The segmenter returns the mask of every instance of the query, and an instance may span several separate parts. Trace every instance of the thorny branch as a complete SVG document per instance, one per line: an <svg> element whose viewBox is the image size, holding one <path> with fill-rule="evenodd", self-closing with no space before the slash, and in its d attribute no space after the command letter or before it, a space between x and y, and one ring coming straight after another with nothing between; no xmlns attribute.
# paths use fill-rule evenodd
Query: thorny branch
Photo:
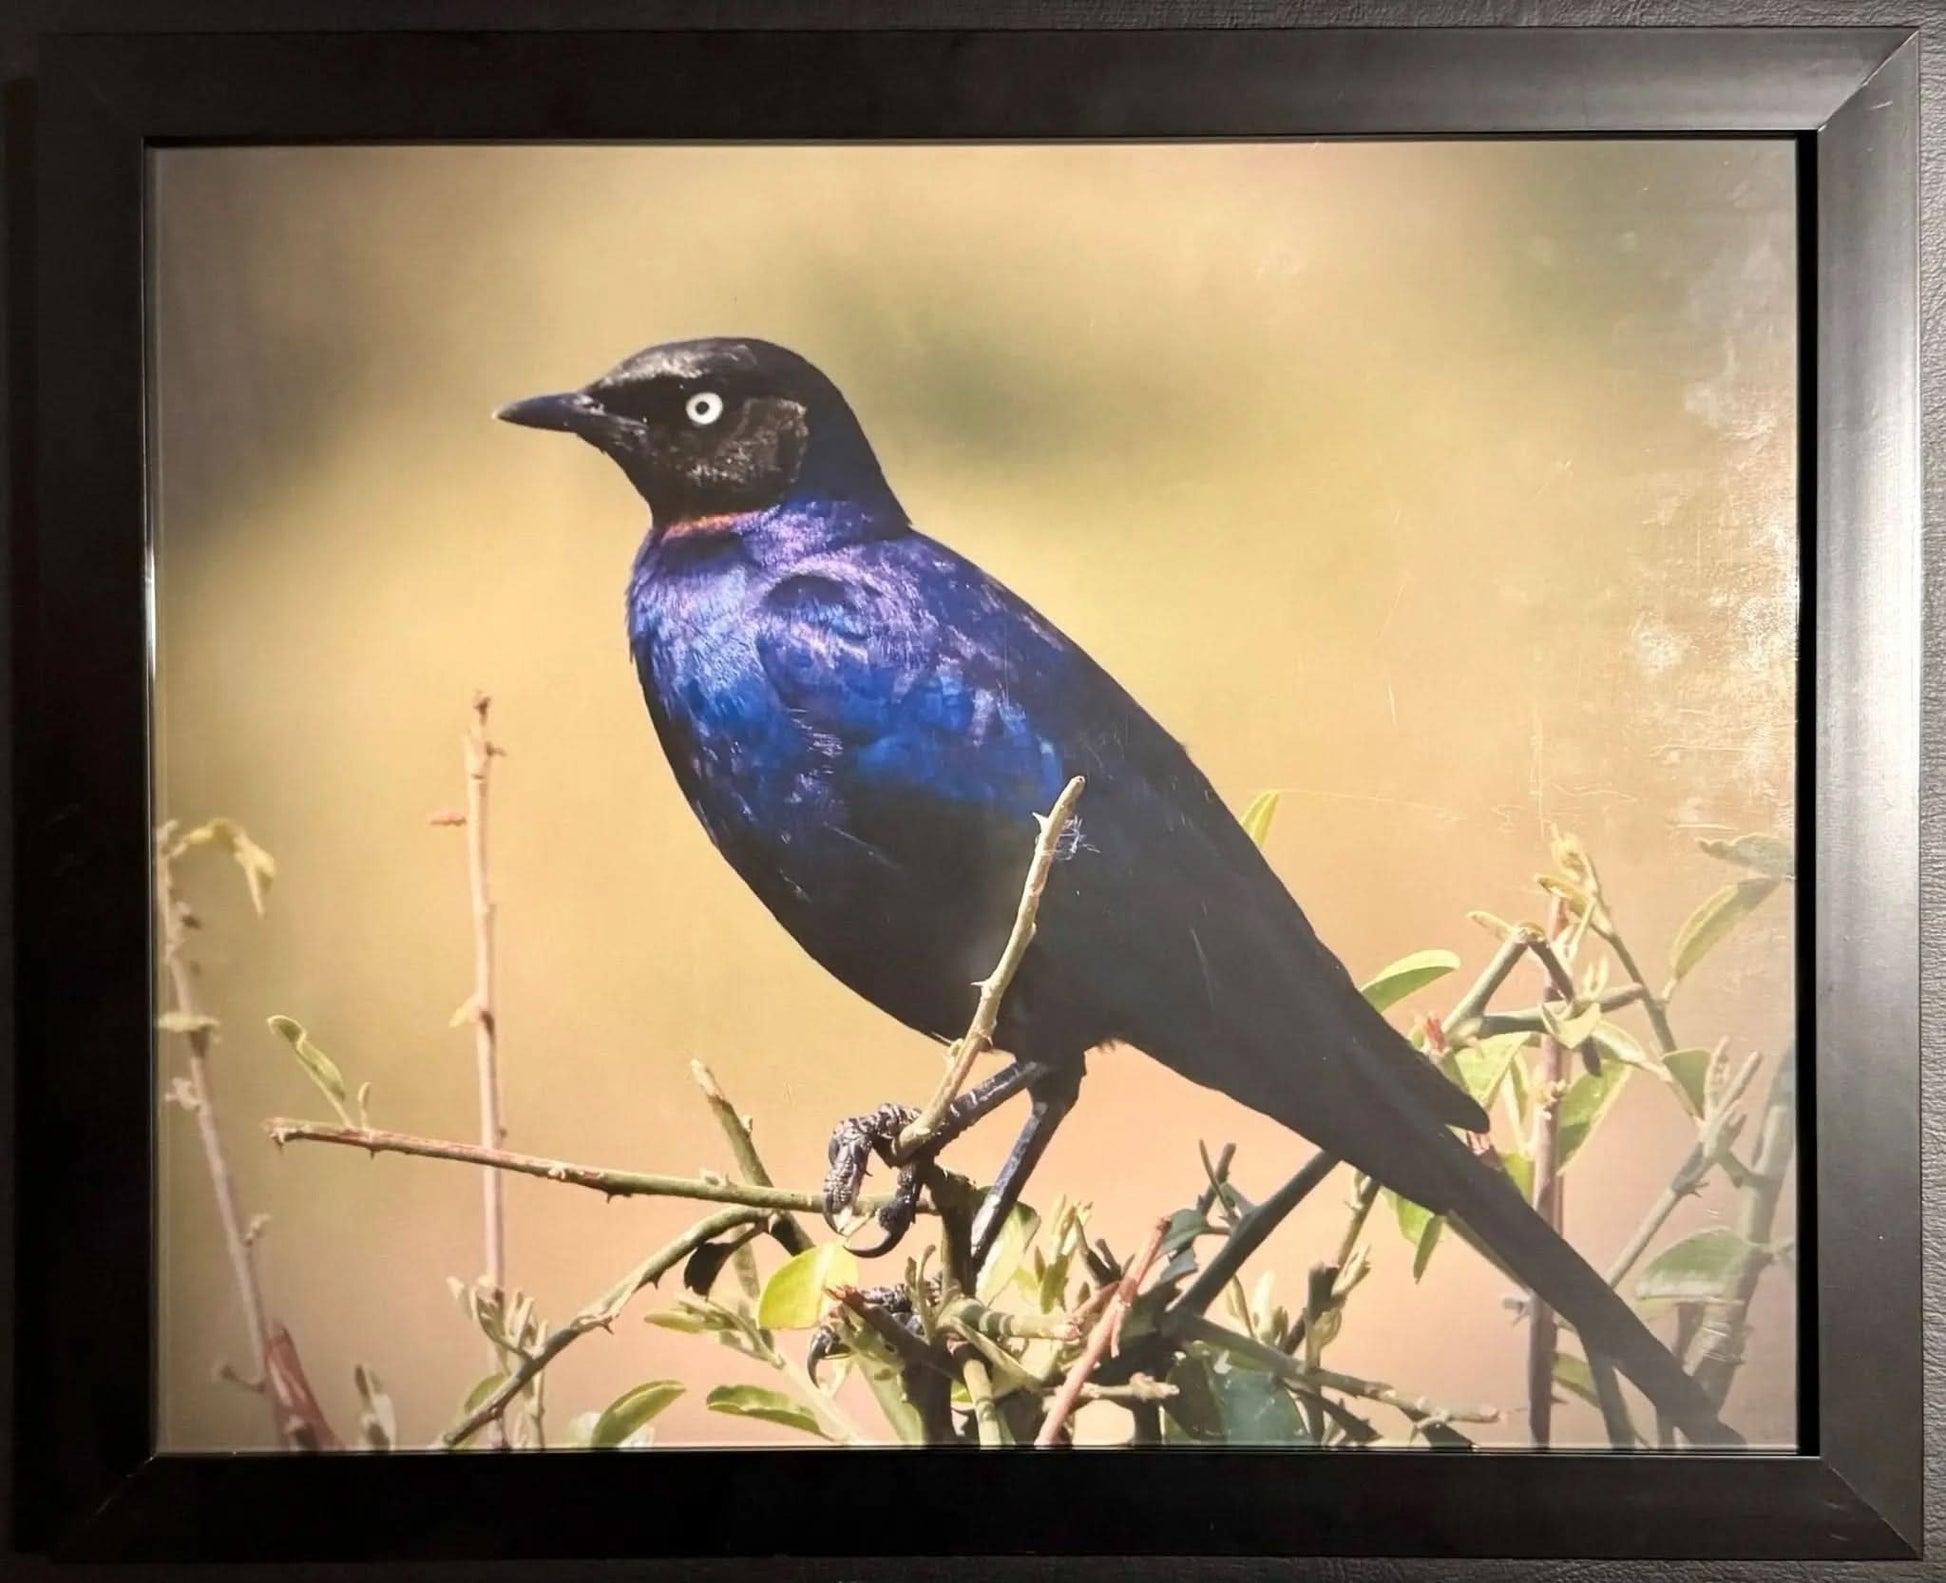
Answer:
<svg viewBox="0 0 1946 1583"><path fill-rule="evenodd" d="M1534 1099L1534 1123L1530 1154L1533 1163L1532 1200L1535 1211L1558 1233L1562 1225L1562 1184L1558 1173L1561 1102L1568 1086L1565 1046L1550 1032L1543 1034L1540 1088ZM1536 1446L1550 1445L1558 1326L1552 1309L1535 1292L1530 1299L1527 1376L1530 1432ZM1574 986L1548 941L1529 941L1529 947L1542 963L1548 989L1571 1000ZM1551 909L1549 939L1559 937L1566 919L1563 905L1557 897Z"/></svg>
<svg viewBox="0 0 1946 1583"><path fill-rule="evenodd" d="M195 1120L250 1346L254 1378L243 1381L267 1395L280 1442L303 1450L336 1447L338 1440L315 1400L287 1330L268 1321L255 1254L257 1221L244 1221L235 1181L222 1142L207 1059L216 1023L201 1008L185 937L194 917L176 890L175 862L186 849L172 821L157 829L154 842L154 894L163 958L171 986L172 1009L186 1047L186 1075L180 1101ZM253 877L253 902L260 894Z"/></svg>
<svg viewBox="0 0 1946 1583"><path fill-rule="evenodd" d="M900 1134L893 1151L896 1160L908 1160L935 1137L947 1108L964 1085L976 1060L990 1049L1001 1005L1035 935L1037 914L1049 874L1086 783L1078 774L1067 783L1046 816L1036 815L1040 827L1009 937L996 967L979 986L980 992L968 1030L956 1044L946 1076L917 1118Z"/></svg>
<svg viewBox="0 0 1946 1583"><path fill-rule="evenodd" d="M1772 1243L1776 1216L1794 1151L1797 1130L1796 1047L1793 1042L1780 1055L1769 1087L1755 1160L1741 1180L1738 1231L1745 1245L1742 1264L1728 1298L1706 1305L1700 1335L1703 1345L1694 1371L1696 1379L1720 1409L1744 1357L1748 1313L1763 1272L1777 1255Z"/></svg>
<svg viewBox="0 0 1946 1583"><path fill-rule="evenodd" d="M533 1353L524 1357L499 1386L457 1425L441 1436L446 1449L461 1445L489 1422L497 1421L522 1390L570 1345L593 1329L607 1329L635 1295L694 1252L696 1248L727 1231L763 1219L760 1209L733 1205L704 1218L655 1252L547 1337Z"/></svg>
<svg viewBox="0 0 1946 1583"><path fill-rule="evenodd" d="M755 1147L751 1121L740 1114L724 1093L708 1066L699 1060L691 1060L691 1072L726 1136L738 1168L747 1182L756 1187L769 1188L774 1184ZM795 1219L783 1212L773 1219L770 1230L790 1254L801 1253L812 1246L812 1240Z"/></svg>
<svg viewBox="0 0 1946 1583"><path fill-rule="evenodd" d="M465 824L476 980L468 1009L474 1030L481 1146L498 1149L505 1141L498 1067L499 1034L495 945L496 907L490 885L488 813L491 763L501 751L488 735L490 697L476 692L471 704L473 718L463 743L467 793ZM482 1169L485 1277L489 1286L501 1293L507 1291L504 1180L498 1170Z"/></svg>
<svg viewBox="0 0 1946 1583"><path fill-rule="evenodd" d="M590 1189L611 1197L670 1197L725 1204L772 1212L817 1212L821 1201L819 1194L752 1184L741 1184L714 1177L682 1177L615 1170L385 1130L347 1127L279 1117L264 1122L265 1132L280 1146L295 1142L317 1142L365 1149L372 1154L390 1153L473 1164ZM861 1207L874 1208L883 1198L861 1200Z"/></svg>
<svg viewBox="0 0 1946 1583"><path fill-rule="evenodd" d="M1047 1448L1059 1444L1083 1390L1120 1329L1122 1317L1128 1311L1157 1257L1169 1227L1167 1216L1157 1221L1140 1255L1130 1262L1095 1322L1084 1349L1073 1364L1045 1416L1035 1442L1036 1448Z"/></svg>

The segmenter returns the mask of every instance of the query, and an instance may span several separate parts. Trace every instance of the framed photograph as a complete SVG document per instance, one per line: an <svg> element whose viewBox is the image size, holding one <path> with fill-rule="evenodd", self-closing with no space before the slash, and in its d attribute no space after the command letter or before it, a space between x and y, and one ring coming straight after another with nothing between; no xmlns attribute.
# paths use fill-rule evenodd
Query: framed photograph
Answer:
<svg viewBox="0 0 1946 1583"><path fill-rule="evenodd" d="M25 1546L79 1558L222 1559L1113 1554L1870 1558L1916 1555L1919 1531L1917 38L1907 29L45 33L10 126L17 1043L16 1527Z"/></svg>

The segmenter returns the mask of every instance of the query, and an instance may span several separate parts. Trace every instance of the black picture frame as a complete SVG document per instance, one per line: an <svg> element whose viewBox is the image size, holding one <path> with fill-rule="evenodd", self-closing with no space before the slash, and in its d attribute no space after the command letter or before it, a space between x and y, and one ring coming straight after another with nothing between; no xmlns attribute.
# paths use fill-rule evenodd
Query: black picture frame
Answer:
<svg viewBox="0 0 1946 1583"><path fill-rule="evenodd" d="M1917 249L1918 41L1913 29L1831 28L598 31L42 34L9 106L9 383L15 968L15 1543L74 1559L296 1560L971 1553L1896 1558L1918 1553L1922 1498L1918 840L1921 635ZM963 1452L662 1451L646 1457L154 1455L153 1245L151 1027L145 173L147 150L166 143L600 139L1058 138L1589 135L1623 133L1787 136L1799 148L1804 296L1800 974L1802 1005L1805 1450L1799 1455L1121 1452L988 1456L971 1515ZM869 1525L856 1516L861 1480L886 1493Z"/></svg>

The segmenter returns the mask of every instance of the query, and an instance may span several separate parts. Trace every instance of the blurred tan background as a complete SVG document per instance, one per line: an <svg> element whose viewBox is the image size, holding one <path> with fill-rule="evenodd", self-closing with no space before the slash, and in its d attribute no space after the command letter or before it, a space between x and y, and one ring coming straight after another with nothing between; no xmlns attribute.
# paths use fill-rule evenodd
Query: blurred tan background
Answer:
<svg viewBox="0 0 1946 1583"><path fill-rule="evenodd" d="M621 593L646 512L614 467L580 444L491 422L505 400L585 381L642 344L702 334L759 334L805 352L848 392L914 520L1010 582L1093 652L1187 744L1233 804L1283 788L1269 856L1357 976L1436 944L1478 969L1493 947L1466 909L1530 917L1550 821L1587 840L1640 953L1660 966L1674 928L1727 874L1696 838L1791 826L1795 612L1793 169L1787 144L1690 141L1056 148L414 148L170 151L157 157L160 484L158 770L165 816L238 818L281 864L263 922L220 857L186 865L209 1006L225 1020L213 1075L246 1210L267 1212L263 1279L341 1433L354 1427L353 1362L383 1376L410 1444L433 1440L482 1369L484 1345L445 1286L480 1269L479 1182L469 1167L266 1142L261 1118L325 1110L263 1018L293 1015L372 1097L378 1125L464 1138L477 1131L471 1034L447 1025L472 979L463 837L426 820L463 800L460 739L473 690L494 695L504 1096L512 1147L594 1163L682 1172L729 1162L687 1070L701 1056L746 1111L779 1181L814 1186L837 1118L931 1089L937 1053L826 978L745 894L683 806L648 725L624 645ZM1104 1054L1029 1193L1094 1200L1097 1228L1120 1250L1200 1187L1196 1140L1237 1143L1239 1183L1260 1196L1306 1155L1297 1138L1129 1053ZM1332 1362L1443 1398L1521 1405L1523 1344L1498 1277L1451 1240L1415 1288L1408 1247L1379 1215L1375 1275L1354 1301ZM171 1107L161 1116L162 1443L178 1449L266 1445L262 1405L209 1376L242 1333L191 1122ZM510 1181L510 1278L559 1321L695 1215L693 1207ZM678 1376L694 1389L657 1423L661 1443L799 1439L702 1409L708 1385L766 1375L710 1341L643 1326L653 1295L550 1372L554 1425L645 1378ZM1570 1175L1569 1234L1599 1266L1615 1253L1691 1142L1671 1099L1638 1080ZM1687 984L1673 1015L1683 1042L1776 1050L1792 1022L1789 918L1777 902ZM1788 1276L1770 1275L1729 1416L1761 1443L1793 1440L1795 1355ZM1342 1226L1342 1181L1310 1202L1258 1259L1291 1295ZM949 1156L976 1175L998 1163L1018 1117L1012 1106ZM1693 1229L1732 1208L1719 1186L1672 1223ZM1569 1405L1556 1435L1598 1440L1593 1411ZM1457 978L1414 1004L1441 1010Z"/></svg>

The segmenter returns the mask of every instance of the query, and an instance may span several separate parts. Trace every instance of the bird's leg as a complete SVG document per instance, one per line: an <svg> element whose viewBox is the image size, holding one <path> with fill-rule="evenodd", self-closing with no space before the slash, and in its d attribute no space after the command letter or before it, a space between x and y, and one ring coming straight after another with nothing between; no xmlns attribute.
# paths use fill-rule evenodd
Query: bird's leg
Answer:
<svg viewBox="0 0 1946 1583"><path fill-rule="evenodd" d="M970 1236L970 1266L977 1273L981 1268L999 1230L1018 1200L1026 1182L1078 1095L1078 1082L1066 1082L1058 1086L1044 1085L1034 1089L1031 1112L976 1214Z"/></svg>
<svg viewBox="0 0 1946 1583"><path fill-rule="evenodd" d="M875 1217L885 1236L879 1244L868 1249L854 1249L861 1257L875 1257L888 1251L900 1241L916 1216L923 1170L939 1150L1024 1087L1042 1081L1052 1069L1035 1062L1018 1062L951 1101L932 1137L914 1157L901 1163L897 1186ZM854 1205L873 1154L890 1164L897 1139L920 1113L913 1107L894 1103L840 1123L828 1143L828 1170L822 1193L823 1218L837 1231L840 1217Z"/></svg>

